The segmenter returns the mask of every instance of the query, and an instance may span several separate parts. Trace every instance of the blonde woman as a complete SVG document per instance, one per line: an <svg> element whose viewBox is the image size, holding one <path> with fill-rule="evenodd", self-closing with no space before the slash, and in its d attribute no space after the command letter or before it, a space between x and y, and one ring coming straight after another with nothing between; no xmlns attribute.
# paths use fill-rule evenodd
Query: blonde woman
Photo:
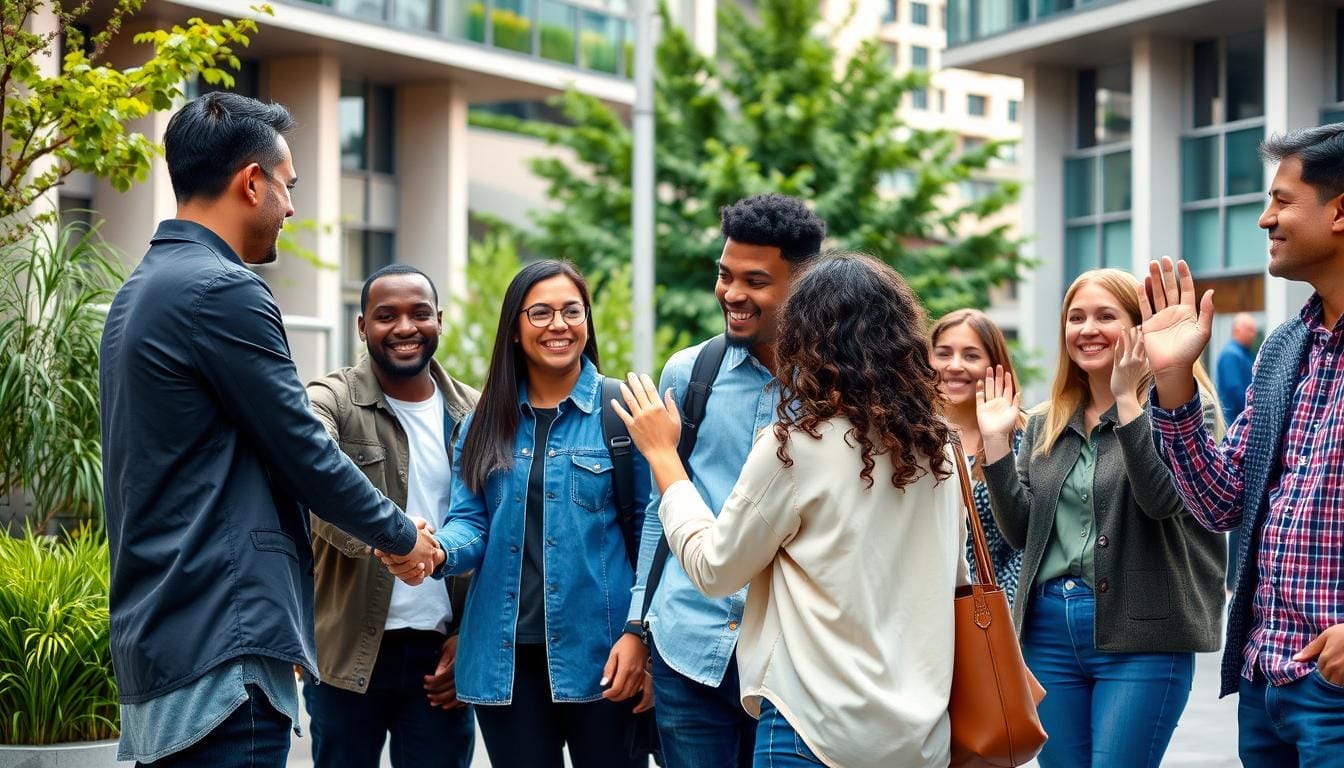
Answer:
<svg viewBox="0 0 1344 768"><path fill-rule="evenodd" d="M986 459L984 473L998 526L1009 543L1024 550L1015 614L1027 663L1048 692L1039 711L1050 738L1038 759L1043 768L1093 766L1158 767L1185 704L1193 681L1194 653L1219 648L1225 544L1222 535L1205 531L1184 508L1151 437L1147 400L1151 376L1141 355L1134 354L1140 318L1135 279L1122 271L1106 269L1085 272L1068 288L1061 317L1060 352L1050 400L1030 415L1015 464L1011 448L1019 401L1012 378L996 367L982 382L977 413ZM1209 429L1218 429L1218 409L1207 374L1197 368Z"/></svg>
<svg viewBox="0 0 1344 768"><path fill-rule="evenodd" d="M983 528L994 567L996 583L1003 588L1010 603L1015 600L1022 554L1004 539L993 517L988 492L983 476L984 457L976 410L977 385L983 384L987 372L1001 366L1006 376L1016 378L1003 332L984 312L974 309L959 309L944 315L930 331L930 362L938 376L938 389L943 398L943 414L960 438L968 458L976 512ZM1017 449L1026 418L1019 412L1013 443L1013 453ZM968 561L974 573L974 558L968 541Z"/></svg>

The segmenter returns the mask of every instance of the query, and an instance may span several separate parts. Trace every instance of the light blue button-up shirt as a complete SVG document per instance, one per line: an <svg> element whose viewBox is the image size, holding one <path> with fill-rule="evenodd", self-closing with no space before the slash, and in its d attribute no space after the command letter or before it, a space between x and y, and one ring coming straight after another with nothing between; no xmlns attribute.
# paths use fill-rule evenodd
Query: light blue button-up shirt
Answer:
<svg viewBox="0 0 1344 768"><path fill-rule="evenodd" d="M733 489L758 432L773 423L780 393L771 373L743 347L728 346L699 429L699 437L689 460L694 485L708 506L717 515ZM679 674L704 685L719 686L734 652L746 599L746 587L725 599L709 599L693 586L675 557L670 555L646 619L660 655ZM630 620L637 621L644 601L644 589L662 528L658 512L662 496L654 492L645 515L636 585L632 589ZM695 360L704 343L675 353L664 368L658 390L672 389L678 404L684 400Z"/></svg>

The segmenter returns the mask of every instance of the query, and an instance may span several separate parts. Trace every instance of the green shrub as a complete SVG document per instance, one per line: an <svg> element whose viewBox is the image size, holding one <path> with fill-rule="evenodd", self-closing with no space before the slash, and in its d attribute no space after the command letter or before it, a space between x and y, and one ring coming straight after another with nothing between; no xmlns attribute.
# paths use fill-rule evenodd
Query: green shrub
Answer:
<svg viewBox="0 0 1344 768"><path fill-rule="evenodd" d="M518 52L531 53L532 49L532 20L509 10L496 9L491 13L492 23L493 46Z"/></svg>
<svg viewBox="0 0 1344 768"><path fill-rule="evenodd" d="M580 33L580 44L582 51L583 65L590 69L615 74L618 70L618 60L619 50L615 41L603 33L589 30L585 30Z"/></svg>
<svg viewBox="0 0 1344 768"><path fill-rule="evenodd" d="M575 46L574 33L572 29L556 24L549 24L543 23L540 28L540 55L544 58L570 64L575 63Z"/></svg>
<svg viewBox="0 0 1344 768"><path fill-rule="evenodd" d="M109 739L118 736L118 704L109 646L109 551L105 535L95 528L84 528L58 540L32 535L16 539L0 533L0 744L48 744Z"/></svg>

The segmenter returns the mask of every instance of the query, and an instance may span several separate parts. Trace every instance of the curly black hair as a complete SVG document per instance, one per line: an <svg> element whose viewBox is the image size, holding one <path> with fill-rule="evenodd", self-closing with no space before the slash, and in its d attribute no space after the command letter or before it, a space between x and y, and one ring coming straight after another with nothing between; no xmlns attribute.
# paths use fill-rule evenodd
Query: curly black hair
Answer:
<svg viewBox="0 0 1344 768"><path fill-rule="evenodd" d="M750 245L779 247L784 259L791 262L803 262L817 255L826 233L826 223L819 218L800 200L778 194L770 193L746 198L721 209L722 231L726 238Z"/></svg>
<svg viewBox="0 0 1344 768"><path fill-rule="evenodd" d="M861 477L871 489L876 454L890 457L892 484L902 489L930 471L940 481L950 477L952 468L943 450L952 437L949 426L940 415L942 402L936 374L928 359L926 314L908 285L893 268L867 255L841 252L815 261L795 281L779 315L780 334L775 345L781 393L774 433L781 444L776 454L785 465L792 465L787 449L789 432L796 430L818 438L820 424L835 418L847 419L852 426L848 434L862 449Z"/></svg>

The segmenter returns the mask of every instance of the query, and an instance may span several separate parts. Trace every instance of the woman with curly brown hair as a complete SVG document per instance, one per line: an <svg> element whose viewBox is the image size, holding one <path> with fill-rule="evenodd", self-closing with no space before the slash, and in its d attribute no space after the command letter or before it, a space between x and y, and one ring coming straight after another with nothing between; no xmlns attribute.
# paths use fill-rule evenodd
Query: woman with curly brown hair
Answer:
<svg viewBox="0 0 1344 768"><path fill-rule="evenodd" d="M709 596L726 595L751 582L737 648L744 708L758 719L755 766L946 766L949 761L948 698L952 679L955 588L964 571L964 515L956 482L945 482L955 470L946 422L938 415L937 376L928 360L924 315L911 290L893 269L865 255L827 257L798 277L780 313L776 351L781 397L774 428L761 433L722 512L708 509L687 477L676 451L680 424L674 400L659 396L649 377L631 375L623 393L630 413L620 410L663 495L659 511L671 549L696 587Z"/></svg>

